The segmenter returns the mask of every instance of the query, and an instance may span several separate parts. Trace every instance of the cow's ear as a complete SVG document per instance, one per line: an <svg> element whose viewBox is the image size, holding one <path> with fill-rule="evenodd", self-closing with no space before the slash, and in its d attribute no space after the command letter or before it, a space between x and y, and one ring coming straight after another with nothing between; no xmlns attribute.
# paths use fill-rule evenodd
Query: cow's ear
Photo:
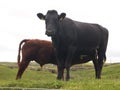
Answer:
<svg viewBox="0 0 120 90"><path fill-rule="evenodd" d="M61 13L58 18L60 21L64 19L66 15L66 13Z"/></svg>
<svg viewBox="0 0 120 90"><path fill-rule="evenodd" d="M41 14L43 13L38 13L37 15L39 19L45 20L45 15Z"/></svg>

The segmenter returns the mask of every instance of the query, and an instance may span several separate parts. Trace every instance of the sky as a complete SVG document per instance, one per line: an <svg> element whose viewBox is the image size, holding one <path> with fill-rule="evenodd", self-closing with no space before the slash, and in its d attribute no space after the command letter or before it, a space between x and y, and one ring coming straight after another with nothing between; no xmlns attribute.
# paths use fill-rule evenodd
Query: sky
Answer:
<svg viewBox="0 0 120 90"><path fill-rule="evenodd" d="M65 12L67 17L71 18L71 19L83 22L93 23L97 23L105 27L109 30L109 38L107 50L106 55L107 53L107 62L120 62L120 36L120 22L120 4L119 0L0 0L0 62L17 62L18 47L21 40L26 39L36 39L51 40L51 38L46 36L45 33L45 22L39 19L36 15L36 14L40 12L44 14L46 14L47 11L50 10L54 9L58 11L59 14L63 12Z"/></svg>

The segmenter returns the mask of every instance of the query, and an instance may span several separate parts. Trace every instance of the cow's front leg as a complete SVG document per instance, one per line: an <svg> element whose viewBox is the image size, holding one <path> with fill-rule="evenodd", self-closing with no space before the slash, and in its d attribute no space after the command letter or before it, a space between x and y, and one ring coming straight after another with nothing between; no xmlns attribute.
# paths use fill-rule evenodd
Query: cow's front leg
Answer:
<svg viewBox="0 0 120 90"><path fill-rule="evenodd" d="M69 81L70 77L70 73L69 75L70 71L70 69L73 58L74 55L76 50L76 47L70 46L67 53L67 57L65 63L65 67L67 72L66 75L66 81Z"/></svg>
<svg viewBox="0 0 120 90"><path fill-rule="evenodd" d="M61 66L56 67L58 68L58 74L57 79L59 80L63 79L64 81L64 68L65 67Z"/></svg>
<svg viewBox="0 0 120 90"><path fill-rule="evenodd" d="M58 71L57 79L59 80L63 79L64 81L64 67L65 69L64 64L65 66L64 62L64 58L63 60L62 56L58 56L57 63L58 63L57 67Z"/></svg>
<svg viewBox="0 0 120 90"><path fill-rule="evenodd" d="M67 71L66 76L66 81L69 81L70 77L69 71L70 73L70 67L67 67L66 70Z"/></svg>

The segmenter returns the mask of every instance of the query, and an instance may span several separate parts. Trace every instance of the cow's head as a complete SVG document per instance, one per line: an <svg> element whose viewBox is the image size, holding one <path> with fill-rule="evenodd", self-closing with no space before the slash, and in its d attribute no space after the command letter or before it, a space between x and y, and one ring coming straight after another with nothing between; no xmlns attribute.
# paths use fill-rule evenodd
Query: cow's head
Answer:
<svg viewBox="0 0 120 90"><path fill-rule="evenodd" d="M65 18L66 14L65 13L61 13L59 16L56 10L48 10L47 14L45 15L41 14L43 13L38 13L37 15L40 19L45 20L46 26L46 35L50 36L54 36L55 35L57 30L58 30L59 26L59 22L63 20Z"/></svg>

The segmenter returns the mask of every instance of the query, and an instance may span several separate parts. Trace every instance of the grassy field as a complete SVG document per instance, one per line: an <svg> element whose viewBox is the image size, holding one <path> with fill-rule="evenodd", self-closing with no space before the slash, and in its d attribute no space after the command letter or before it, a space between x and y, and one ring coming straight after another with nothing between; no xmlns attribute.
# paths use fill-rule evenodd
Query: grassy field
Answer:
<svg viewBox="0 0 120 90"><path fill-rule="evenodd" d="M71 73L71 80L66 82L67 81L60 81L56 80L57 70L56 71L56 66L52 65L45 65L42 70L40 69L39 65L35 63L31 63L24 73L22 79L20 80L15 80L16 74L18 69L16 63L5 63L1 62L0 65L0 90L28 90L27 88L33 89L38 88L42 90L52 89L56 89L71 90L120 90L120 64L108 64L104 66L102 73L102 79L100 80L95 79L94 69L92 64L88 63L87 64L77 65L72 67L71 70L70 75Z"/></svg>

